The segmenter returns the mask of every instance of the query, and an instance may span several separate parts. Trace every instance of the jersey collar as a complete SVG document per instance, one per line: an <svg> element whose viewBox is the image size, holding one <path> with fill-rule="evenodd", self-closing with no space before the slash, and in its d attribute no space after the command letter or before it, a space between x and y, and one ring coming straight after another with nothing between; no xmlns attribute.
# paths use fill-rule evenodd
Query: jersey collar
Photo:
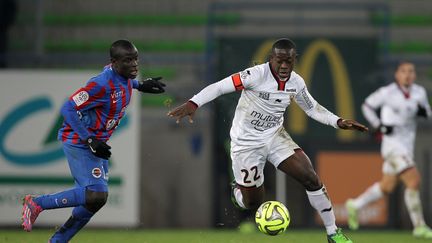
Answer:
<svg viewBox="0 0 432 243"><path fill-rule="evenodd" d="M409 89L403 87L399 84L396 81L395 83L406 99L409 99L410 97L410 93L411 87L407 88Z"/></svg>
<svg viewBox="0 0 432 243"><path fill-rule="evenodd" d="M268 62L269 67L272 75L274 79L277 83L278 85L278 89L276 90L280 91L284 91L285 89L285 85L288 80L292 77L290 76L286 81L280 80L280 79L278 75L276 73L271 66L270 62Z"/></svg>
<svg viewBox="0 0 432 243"><path fill-rule="evenodd" d="M123 83L127 84L129 79L126 78L120 75L116 72L112 66L111 65L110 69L114 75L115 76L115 80L117 80L121 82L122 83Z"/></svg>

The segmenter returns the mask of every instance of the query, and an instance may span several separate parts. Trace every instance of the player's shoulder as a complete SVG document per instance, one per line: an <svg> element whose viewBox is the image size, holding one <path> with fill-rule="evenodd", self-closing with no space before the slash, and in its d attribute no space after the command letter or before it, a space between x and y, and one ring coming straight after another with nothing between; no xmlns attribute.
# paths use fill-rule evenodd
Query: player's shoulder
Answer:
<svg viewBox="0 0 432 243"><path fill-rule="evenodd" d="M425 87L424 87L421 85L415 83L413 84L412 85L412 90L415 92L425 92L426 94L426 90Z"/></svg>
<svg viewBox="0 0 432 243"><path fill-rule="evenodd" d="M294 71L292 71L290 77L291 78L287 81L299 87L301 87L306 86L305 82L303 78L303 77Z"/></svg>
<svg viewBox="0 0 432 243"><path fill-rule="evenodd" d="M297 82L304 82L304 79L300 76L302 75L300 75L294 71L291 72L290 81Z"/></svg>
<svg viewBox="0 0 432 243"><path fill-rule="evenodd" d="M264 74L267 71L266 68L269 65L266 63L262 63L264 64L258 64L247 68L242 72L247 72L251 75L259 76Z"/></svg>
<svg viewBox="0 0 432 243"><path fill-rule="evenodd" d="M105 86L108 84L109 80L112 80L114 73L111 67L112 66L105 66L103 70L97 75L93 77L89 80L89 84L91 82L93 82L100 86Z"/></svg>
<svg viewBox="0 0 432 243"><path fill-rule="evenodd" d="M399 88L397 84L395 83L397 82L393 82L388 84L387 84L380 87L375 91L378 93L391 93L398 90Z"/></svg>
<svg viewBox="0 0 432 243"><path fill-rule="evenodd" d="M252 66L245 69L239 72L238 73L238 74L243 82L249 83L249 85L256 82L256 81L260 81L264 75L265 71L265 67L263 64L259 64L259 65Z"/></svg>

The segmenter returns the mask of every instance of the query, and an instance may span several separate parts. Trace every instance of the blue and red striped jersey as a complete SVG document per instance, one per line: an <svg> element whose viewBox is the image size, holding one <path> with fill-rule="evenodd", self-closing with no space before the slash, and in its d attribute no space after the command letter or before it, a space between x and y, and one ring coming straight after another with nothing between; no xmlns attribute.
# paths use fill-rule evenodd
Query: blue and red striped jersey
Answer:
<svg viewBox="0 0 432 243"><path fill-rule="evenodd" d="M58 139L65 143L81 146L84 146L84 140L89 137L93 136L102 141L108 141L110 137L117 127L124 116L127 107L130 101L132 93L132 89L138 87L138 81L134 79L126 79L114 71L110 64L104 68L104 70L97 76L92 78L87 82L86 86L79 89L69 97L69 98L63 105L61 112L64 118L63 124L58 133Z"/></svg>

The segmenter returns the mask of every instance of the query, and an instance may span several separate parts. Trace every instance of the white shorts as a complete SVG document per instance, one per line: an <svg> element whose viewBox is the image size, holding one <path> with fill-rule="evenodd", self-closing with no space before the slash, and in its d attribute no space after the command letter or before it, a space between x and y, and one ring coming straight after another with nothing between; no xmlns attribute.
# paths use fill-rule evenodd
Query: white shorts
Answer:
<svg viewBox="0 0 432 243"><path fill-rule="evenodd" d="M407 169L415 166L415 162L413 160L410 156L402 155L391 155L384 157L384 161L382 169L382 173L390 175L395 175L399 174L405 170Z"/></svg>
<svg viewBox="0 0 432 243"><path fill-rule="evenodd" d="M284 129L280 129L270 141L269 143L263 146L244 149L239 149L239 147L245 147L231 142L231 149L232 169L236 183L245 187L258 187L262 185L264 181L264 176L263 169L267 160L277 168L280 163L295 153L296 150L301 148L294 142L290 136Z"/></svg>

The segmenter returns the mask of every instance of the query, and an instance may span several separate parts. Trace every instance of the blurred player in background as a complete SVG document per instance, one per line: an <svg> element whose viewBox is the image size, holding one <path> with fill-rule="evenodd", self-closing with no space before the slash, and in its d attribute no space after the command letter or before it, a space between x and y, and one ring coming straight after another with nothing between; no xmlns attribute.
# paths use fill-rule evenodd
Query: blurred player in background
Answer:
<svg viewBox="0 0 432 243"><path fill-rule="evenodd" d="M358 229L359 225L358 218L358 210L371 203L392 192L395 188L399 179L405 184L404 199L414 228L413 235L417 237L428 238L432 238L432 231L425 223L423 215L419 192L420 182L420 175L416 167L413 159L414 145L416 133L416 123L417 117L422 117L427 118L431 117L431 110L428 100L425 88L414 83L416 77L416 73L414 64L409 62L401 62L397 67L394 75L395 82L380 88L367 97L362 107L363 114L370 124L374 128L383 134L381 149L381 154L384 161L382 170L383 175L380 181L375 183L359 196L354 199L349 199L346 203L349 218L348 222L351 229ZM381 110L380 116L375 112L379 109Z"/></svg>
<svg viewBox="0 0 432 243"><path fill-rule="evenodd" d="M97 76L90 79L84 87L77 90L63 105L61 111L65 121L59 131L58 137L63 143L64 152L67 158L70 170L75 182L75 188L52 194L34 197L30 195L25 195L22 212L22 225L25 231L31 231L37 217L43 210L70 207L74 207L72 215L66 222L52 237L49 242L54 243L61 243L68 242L82 227L86 225L94 214L107 203L108 191L108 160L111 154L110 147L107 142L119 124L131 99L133 89L148 93L164 93L164 84L158 81L161 78L147 79L140 82L134 79L138 76L138 50L132 43L126 40L117 40L111 46L110 51L111 63Z"/></svg>
<svg viewBox="0 0 432 243"><path fill-rule="evenodd" d="M268 161L285 173L293 177L305 187L311 205L317 210L323 221L326 228L329 242L351 242L335 224L335 218L331 203L325 188L313 168L310 160L300 147L294 142L283 126L284 112L293 100L305 111L307 115L324 124L343 129L367 131L366 127L353 120L346 120L335 115L317 103L308 91L303 78L293 71L297 55L295 44L290 39L280 39L273 44L269 62L249 68L232 75L206 87L187 102L169 112L168 115L176 118L178 123L184 116L189 116L189 121L193 123L193 117L197 108L224 94L242 90L241 96L238 102L230 133L231 139L231 149L232 167L235 180L233 184L233 202L243 209L256 210L264 199L264 164Z"/></svg>

